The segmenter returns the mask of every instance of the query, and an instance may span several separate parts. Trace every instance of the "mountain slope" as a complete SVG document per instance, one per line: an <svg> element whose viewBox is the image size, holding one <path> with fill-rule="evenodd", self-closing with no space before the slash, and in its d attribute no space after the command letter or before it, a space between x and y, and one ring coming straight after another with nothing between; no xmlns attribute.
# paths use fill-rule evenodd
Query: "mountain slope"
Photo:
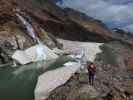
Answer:
<svg viewBox="0 0 133 100"><path fill-rule="evenodd" d="M132 39L128 40L126 40L122 37L117 37L116 34L118 33L113 31L107 27L100 21L87 16L84 14L69 8L63 9L57 6L50 0L44 0L46 1L40 0L27 0L26 2L23 0L19 0L13 1L15 0L10 0L6 1L2 0L0 4L4 4L4 6L1 6L0 13L1 16L4 16L9 15L14 17L14 20L16 20L15 13L20 13L25 15L22 16L29 16L33 23L34 21L39 24L44 28L44 29L58 37L71 40L88 41L103 42L107 42L112 40L116 40L121 41L126 43L131 44ZM8 7L10 9L5 9ZM13 20L12 18L11 20Z"/></svg>

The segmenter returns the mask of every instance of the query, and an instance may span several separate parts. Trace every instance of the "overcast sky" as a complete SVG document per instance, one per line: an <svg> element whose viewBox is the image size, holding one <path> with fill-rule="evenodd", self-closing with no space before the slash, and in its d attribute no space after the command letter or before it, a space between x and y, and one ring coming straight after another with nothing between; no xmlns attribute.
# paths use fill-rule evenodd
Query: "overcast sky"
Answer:
<svg viewBox="0 0 133 100"><path fill-rule="evenodd" d="M129 31L133 33L133 0L64 0L64 3L60 6L73 8L75 9L85 13L89 16L91 16L97 19L100 19L101 20L109 26L111 27L115 27L124 29Z"/></svg>

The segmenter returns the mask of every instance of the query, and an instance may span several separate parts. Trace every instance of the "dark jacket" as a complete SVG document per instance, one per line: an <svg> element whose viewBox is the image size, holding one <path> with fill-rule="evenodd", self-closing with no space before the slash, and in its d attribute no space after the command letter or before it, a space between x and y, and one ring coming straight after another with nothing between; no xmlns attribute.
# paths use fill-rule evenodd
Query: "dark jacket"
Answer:
<svg viewBox="0 0 133 100"><path fill-rule="evenodd" d="M89 64L88 67L88 72L92 74L95 74L96 72L96 68L95 64Z"/></svg>

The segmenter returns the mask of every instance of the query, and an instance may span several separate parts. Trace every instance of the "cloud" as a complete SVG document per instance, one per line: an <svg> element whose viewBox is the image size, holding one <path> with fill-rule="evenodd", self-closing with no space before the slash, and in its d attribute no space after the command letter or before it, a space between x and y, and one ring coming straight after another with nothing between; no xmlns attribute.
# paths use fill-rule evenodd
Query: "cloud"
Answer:
<svg viewBox="0 0 133 100"><path fill-rule="evenodd" d="M75 9L85 13L89 16L91 16L97 19L99 19L106 23L107 25L109 21L111 23L113 24L108 26L110 26L126 29L126 30L129 29L128 31L132 31L133 33L133 30L129 28L126 28L133 25L133 15L132 11L133 7L133 0L118 0L120 1L116 0L64 0L64 1L63 5L60 6L64 7L67 7Z"/></svg>
<svg viewBox="0 0 133 100"><path fill-rule="evenodd" d="M133 1L131 0L104 0L102 1L108 2L114 4L127 4Z"/></svg>
<svg viewBox="0 0 133 100"><path fill-rule="evenodd" d="M131 32L133 32L133 24L129 25L125 27L122 28L125 30Z"/></svg>

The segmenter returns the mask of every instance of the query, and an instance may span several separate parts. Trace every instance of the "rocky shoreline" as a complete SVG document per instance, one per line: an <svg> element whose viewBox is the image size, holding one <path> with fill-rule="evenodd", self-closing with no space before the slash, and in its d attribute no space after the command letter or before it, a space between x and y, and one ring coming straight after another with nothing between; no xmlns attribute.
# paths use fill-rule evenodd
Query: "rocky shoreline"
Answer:
<svg viewBox="0 0 133 100"><path fill-rule="evenodd" d="M80 73L75 74L66 84L58 88L54 91L51 94L47 100L131 100L133 99L133 95L130 87L129 86L128 80L130 79L129 74L127 71L127 67L125 64L123 67L123 58L121 56L122 54L116 50L120 47L123 47L123 45L118 42L112 42L114 43L105 44L100 48L104 49L103 52L97 55L95 62L97 66L97 72L96 76L95 85L94 86L90 86L88 80L88 74L84 71L83 71ZM122 45L120 46L115 46L117 45Z"/></svg>

